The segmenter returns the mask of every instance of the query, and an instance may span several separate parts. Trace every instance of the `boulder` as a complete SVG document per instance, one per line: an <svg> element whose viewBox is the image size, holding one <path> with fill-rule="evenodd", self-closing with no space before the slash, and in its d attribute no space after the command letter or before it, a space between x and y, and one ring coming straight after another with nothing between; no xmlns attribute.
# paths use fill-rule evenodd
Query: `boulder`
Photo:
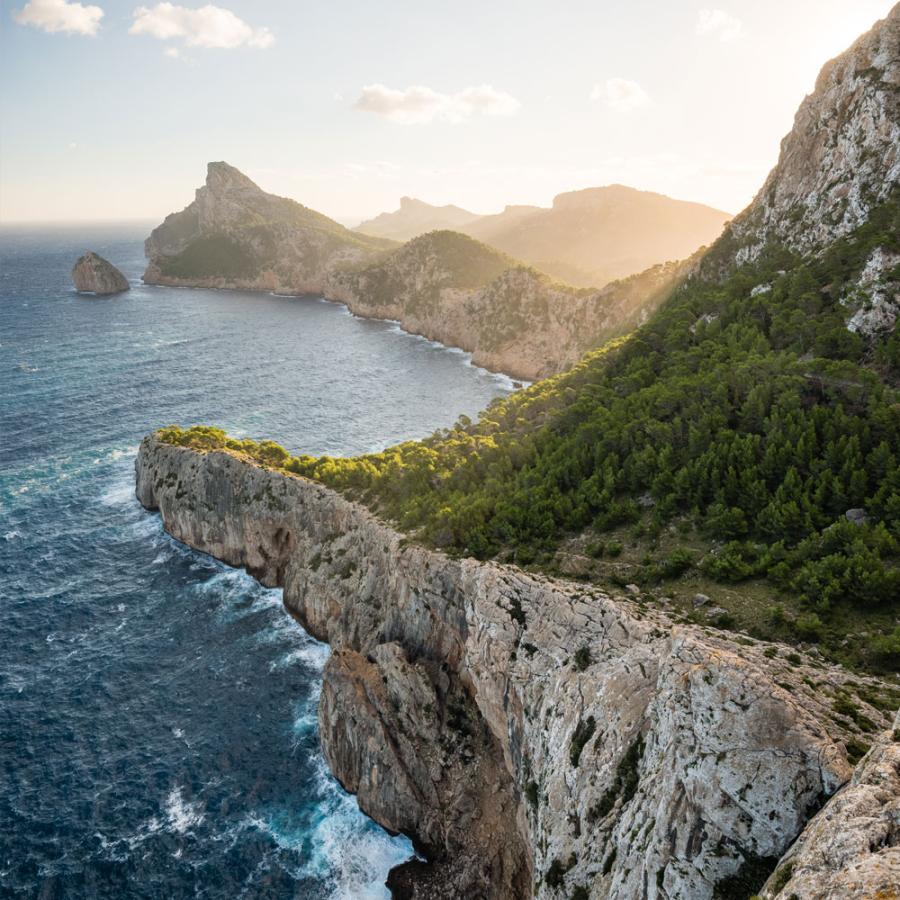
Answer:
<svg viewBox="0 0 900 900"><path fill-rule="evenodd" d="M90 293L97 295L107 295L119 293L129 290L130 284L121 271L109 262L92 251L88 251L77 260L72 270L72 278L77 292Z"/></svg>

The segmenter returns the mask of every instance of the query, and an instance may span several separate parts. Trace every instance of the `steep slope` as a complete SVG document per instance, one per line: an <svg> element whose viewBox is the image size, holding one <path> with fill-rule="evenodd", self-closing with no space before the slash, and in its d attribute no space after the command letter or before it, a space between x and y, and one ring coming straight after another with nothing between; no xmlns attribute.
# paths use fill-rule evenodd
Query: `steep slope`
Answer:
<svg viewBox="0 0 900 900"><path fill-rule="evenodd" d="M363 222L353 230L363 234L400 241L406 241L431 231L440 230L458 230L478 219L478 215L453 205L447 205L438 207L410 197L401 197L399 210L391 213L383 213L372 219Z"/></svg>
<svg viewBox="0 0 900 900"><path fill-rule="evenodd" d="M499 215L483 217L460 229L473 237L527 262L555 277L583 286L597 286L639 272L663 261L686 258L718 237L730 215L709 207L619 185L613 185L560 194L555 198L551 209L532 207L509 207Z"/></svg>
<svg viewBox="0 0 900 900"><path fill-rule="evenodd" d="M600 290L580 290L560 283L462 234L446 231L422 235L373 265L335 273L328 283L328 297L344 302L357 315L398 320L405 330L472 352L474 363L527 380L553 375L573 365L587 351L643 323L690 269L692 262L664 264Z"/></svg>
<svg viewBox="0 0 900 900"><path fill-rule="evenodd" d="M365 811L388 828L409 834L432 865L413 863L391 873L395 896L455 898L675 898L744 900L763 882L821 800L851 777L848 749L857 743L856 726L834 720L832 699L861 691L880 693L878 681L857 678L776 645L730 642L724 634L674 622L669 615L586 586L535 577L511 567L455 559L411 544L364 509L318 484L258 465L245 451L266 451L207 432L208 452L172 445L182 436L170 429L143 442L137 461L137 495L146 507L160 510L166 529L180 541L248 570L269 585L283 585L286 606L314 636L331 644L319 713L323 750L333 771ZM889 719L860 697L858 713L885 728Z"/></svg>
<svg viewBox="0 0 900 900"><path fill-rule="evenodd" d="M289 199L266 193L238 170L224 162L210 162L205 185L197 190L195 200L181 212L169 215L150 235L144 247L149 263L143 278L146 283L216 287L226 287L294 293L321 292L330 272L339 267L371 259L393 246L392 242L355 234L327 217Z"/></svg>
<svg viewBox="0 0 900 900"><path fill-rule="evenodd" d="M873 210L894 196L900 179L900 18L895 7L886 19L856 41L848 51L824 66L817 80L814 92L803 101L796 115L793 130L783 139L779 160L750 207L732 222L726 247L730 258L738 264L758 258L765 248L778 244L800 254L815 254L869 221ZM856 284L846 286L841 301L847 309L850 329L868 335L891 329L900 309L900 248L877 246L866 260Z"/></svg>

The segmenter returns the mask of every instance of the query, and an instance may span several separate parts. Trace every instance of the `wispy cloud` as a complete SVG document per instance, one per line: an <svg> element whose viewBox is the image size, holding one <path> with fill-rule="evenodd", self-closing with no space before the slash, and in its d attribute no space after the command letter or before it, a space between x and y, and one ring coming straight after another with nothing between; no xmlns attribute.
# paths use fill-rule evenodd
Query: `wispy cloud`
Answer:
<svg viewBox="0 0 900 900"><path fill-rule="evenodd" d="M13 18L18 24L32 26L51 33L62 32L86 35L96 35L104 12L100 7L62 0L29 0L22 9L13 11Z"/></svg>
<svg viewBox="0 0 900 900"><path fill-rule="evenodd" d="M704 8L699 10L696 28L696 33L703 36L716 37L723 42L729 42L735 40L741 36L743 29L743 24L741 20L733 15L721 9L714 9Z"/></svg>
<svg viewBox="0 0 900 900"><path fill-rule="evenodd" d="M601 101L614 110L627 112L650 104L650 97L638 82L618 77L607 79L603 84L595 84L590 96L593 101Z"/></svg>
<svg viewBox="0 0 900 900"><path fill-rule="evenodd" d="M354 106L357 110L374 113L390 121L403 124L419 124L440 120L457 123L477 114L491 116L507 116L515 114L521 105L514 97L489 85L471 86L453 94L444 94L424 86L412 86L402 90L393 89L381 84L365 85Z"/></svg>
<svg viewBox="0 0 900 900"><path fill-rule="evenodd" d="M134 12L134 21L128 32L135 35L146 34L161 40L182 40L186 45L209 48L231 49L242 46L264 48L273 44L274 36L267 27L253 27L229 10L209 4L195 9L163 2L151 7L138 7Z"/></svg>

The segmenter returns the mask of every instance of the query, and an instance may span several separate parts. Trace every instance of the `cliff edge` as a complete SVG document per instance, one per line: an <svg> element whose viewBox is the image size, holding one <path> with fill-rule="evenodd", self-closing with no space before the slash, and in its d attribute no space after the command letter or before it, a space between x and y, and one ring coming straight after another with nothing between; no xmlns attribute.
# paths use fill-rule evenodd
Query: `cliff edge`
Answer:
<svg viewBox="0 0 900 900"><path fill-rule="evenodd" d="M820 806L853 774L847 751L859 742L853 723L834 714L834 698L875 686L785 648L674 622L665 612L585 586L534 576L512 567L454 558L414 545L362 508L321 485L256 465L227 451L203 452L164 444L152 434L143 440L136 463L136 494L144 507L160 510L166 530L180 541L248 571L267 585L283 585L285 604L310 633L334 648L325 670L319 716L324 755L341 783L357 795L361 808L388 829L409 834L430 864L410 863L391 874L396 896L435 897L732 898L756 892ZM858 715L881 729L890 724L882 713L857 696ZM875 850L860 840L852 857L861 862ZM822 895L798 890L801 900Z"/></svg>

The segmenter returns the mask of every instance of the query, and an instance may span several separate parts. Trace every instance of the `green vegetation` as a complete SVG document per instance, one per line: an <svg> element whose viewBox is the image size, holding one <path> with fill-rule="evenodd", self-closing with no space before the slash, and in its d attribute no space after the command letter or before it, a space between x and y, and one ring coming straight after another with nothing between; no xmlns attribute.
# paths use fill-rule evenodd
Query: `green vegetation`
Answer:
<svg viewBox="0 0 900 900"><path fill-rule="evenodd" d="M858 629L860 614L896 617L900 595L900 405L894 385L900 375L900 341L896 332L870 344L845 328L844 294L876 246L900 253L900 205L894 200L877 209L868 222L816 259L804 262L777 247L723 279L702 273L680 286L649 323L630 336L587 355L573 370L491 404L476 423L464 417L453 428L367 456L349 459L280 456L271 443L234 442L220 432L164 429L163 440L206 448L212 443L317 480L360 499L421 540L454 553L551 567L556 553L574 535L588 534L602 558L622 547L623 529L651 547L665 538L671 548L666 557L646 562L647 581L701 576L724 591L746 591L773 612L768 621L754 623L760 634L827 643L837 654L842 636ZM887 632L863 644L851 662L884 669L897 665L900 634ZM703 272L711 272L728 249L727 237L710 253ZM851 508L866 511L852 522L844 515ZM696 548L678 545L687 536L697 537Z"/></svg>
<svg viewBox="0 0 900 900"><path fill-rule="evenodd" d="M714 900L750 900L763 885L772 873L778 861L778 857L762 857L750 854L744 860L737 872L719 881L715 886L713 896Z"/></svg>
<svg viewBox="0 0 900 900"><path fill-rule="evenodd" d="M578 767L584 747L594 734L596 729L596 719L590 715L587 719L579 721L574 732L570 747L570 761L573 767Z"/></svg>
<svg viewBox="0 0 900 900"><path fill-rule="evenodd" d="M645 747L643 737L639 735L623 756L618 765L612 785L606 790L597 803L588 812L588 819L591 823L600 821L607 816L616 804L617 800L621 795L623 806L632 800L639 784L639 768Z"/></svg>
<svg viewBox="0 0 900 900"><path fill-rule="evenodd" d="M259 273L259 260L235 240L222 233L198 238L178 255L164 258L160 261L160 269L163 275L175 278L194 278L217 277L228 279L251 279Z"/></svg>

